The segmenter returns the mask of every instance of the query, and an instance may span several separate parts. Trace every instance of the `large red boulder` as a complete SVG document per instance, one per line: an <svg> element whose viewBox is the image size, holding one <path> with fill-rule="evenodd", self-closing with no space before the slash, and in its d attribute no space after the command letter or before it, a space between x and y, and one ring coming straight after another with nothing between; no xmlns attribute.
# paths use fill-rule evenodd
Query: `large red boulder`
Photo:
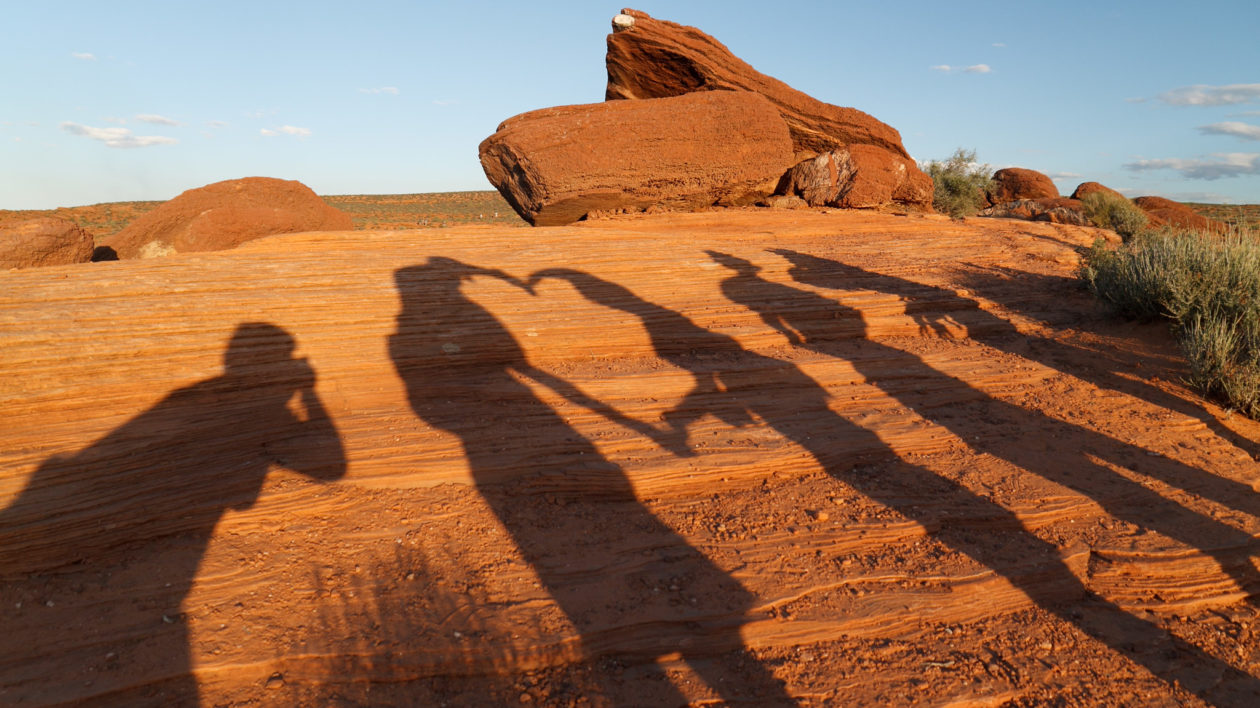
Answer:
<svg viewBox="0 0 1260 708"><path fill-rule="evenodd" d="M258 177L251 177L215 183L187 191L138 218L108 241L120 259L156 257L178 252L214 251L230 249L250 240L281 233L348 230L352 228L351 216L328 205L309 188L297 181Z"/></svg>
<svg viewBox="0 0 1260 708"><path fill-rule="evenodd" d="M867 171L877 183L900 183L903 179L918 186L932 182L913 175L920 171L903 146L899 131L859 110L822 102L758 71L731 53L723 44L698 29L658 19L638 10L625 9L613 21L613 33L607 37L607 100L660 98L705 91L749 91L762 94L774 105L789 128L798 161L859 146L873 146L901 160L896 161L881 157L875 161L866 160ZM893 172L887 176L875 179L872 174L879 168ZM903 170L911 176L902 177Z"/></svg>
<svg viewBox="0 0 1260 708"><path fill-rule="evenodd" d="M852 145L802 161L787 171L779 183L777 194L800 196L810 206L827 206L849 208L871 208L896 203L930 211L933 198L933 183L931 178L916 168L912 161L878 147L870 145Z"/></svg>
<svg viewBox="0 0 1260 708"><path fill-rule="evenodd" d="M1089 182L1080 183L1070 197L1074 199L1083 200L1088 194L1095 193L1101 193L1108 194L1121 199L1128 199L1119 192L1097 182L1089 181Z"/></svg>
<svg viewBox="0 0 1260 708"><path fill-rule="evenodd" d="M1227 226L1222 222L1210 219L1199 214L1187 205L1166 198L1155 196L1136 197L1133 201L1136 205L1152 217L1153 226L1169 226L1186 229L1219 233L1227 230Z"/></svg>
<svg viewBox="0 0 1260 708"><path fill-rule="evenodd" d="M0 225L0 268L26 268L87 262L91 260L94 248L94 239L92 235L68 220L51 217L43 217Z"/></svg>
<svg viewBox="0 0 1260 708"><path fill-rule="evenodd" d="M993 174L993 183L988 193L988 197L990 205L1002 205L1011 201L1033 199L1051 199L1060 197L1058 189L1047 175L1030 169L1012 167L999 170Z"/></svg>
<svg viewBox="0 0 1260 708"><path fill-rule="evenodd" d="M537 226L567 224L596 211L649 208L692 209L706 206L751 204L772 194L779 178L793 161L790 133L770 101L754 92L719 91L645 101L620 101L542 109L510 118L480 144L480 159L488 179L523 218Z"/></svg>

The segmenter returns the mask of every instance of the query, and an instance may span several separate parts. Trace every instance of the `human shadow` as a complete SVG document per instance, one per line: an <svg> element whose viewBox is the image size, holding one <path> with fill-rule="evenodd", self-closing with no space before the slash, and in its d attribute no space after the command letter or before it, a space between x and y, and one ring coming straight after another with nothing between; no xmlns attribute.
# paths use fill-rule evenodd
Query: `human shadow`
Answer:
<svg viewBox="0 0 1260 708"><path fill-rule="evenodd" d="M1064 343L1047 337L1022 335L1006 320L978 308L978 303L951 291L871 273L880 281L881 288L900 294L908 303L928 292L968 302L977 308L980 326L973 338L994 348L1014 353L1069 373L1098 387L1122 393L1199 421L1214 434L1256 459L1260 461L1260 441L1252 441L1226 426L1197 401L1174 394L1143 380L1121 375L1137 366L1158 367L1162 363L1127 351L1122 359L1111 352ZM1041 319L1042 313L1033 311L1028 300L1012 296L1012 288L1041 293L1056 293L1066 300L1086 294L1079 278L1029 273L1006 268L973 266L963 277L962 281L970 291L1026 316ZM1092 334L1112 335L1115 323L1084 316L1073 321L1073 327ZM1089 301L1085 307L1096 306ZM1105 330L1109 323L1112 331Z"/></svg>
<svg viewBox="0 0 1260 708"><path fill-rule="evenodd" d="M626 474L533 392L522 379L532 379L571 401L668 445L659 431L586 396L575 387L532 366L510 331L489 311L462 292L465 282L478 277L494 278L528 289L526 284L501 272L435 256L422 265L399 269L394 275L402 303L395 333L389 338L389 352L415 414L429 425L458 436L479 493L509 533L551 597L578 632L585 659L598 663L607 698L615 703L681 705L687 701L666 679L656 660L678 653L725 701L771 705L794 704L781 683L744 645L739 633L756 598L651 513L637 498ZM612 677L619 662L630 662L640 676L628 699Z"/></svg>
<svg viewBox="0 0 1260 708"><path fill-rule="evenodd" d="M225 352L223 374L171 392L158 403L74 455L49 457L37 470L17 498L0 513L0 577L18 602L5 607L5 625L0 636L0 702L41 704L84 701L124 705L198 705L200 694L191 667L188 630L181 609L217 523L227 509L246 509L255 503L269 469L275 464L325 483L342 477L347 466L339 436L315 391L315 372L306 360L291 357L297 343L287 331L270 323L249 322L238 325Z"/></svg>
<svg viewBox="0 0 1260 708"><path fill-rule="evenodd" d="M1250 535L1193 513L1158 494L1086 460L1088 454L1249 515L1260 517L1260 496L1248 485L1190 466L1106 436L985 395L959 379L938 372L913 355L862 337L845 344L825 327L812 326L823 318L793 318L804 330L800 346L842 357L853 352L874 353L902 375L929 381L935 390L952 391L950 415L945 415L916 390L898 390L894 395L905 404L968 441L973 440L997 456L1093 497L1116 516L1162 532L1161 526L1169 526L1167 534L1211 554L1213 548L1251 548L1254 544ZM773 250L794 264L788 274L803 284L838 290L869 289L901 297L907 304L907 311L925 328L945 331L937 309L915 306L920 301L947 301L952 292L786 249ZM832 299L759 278L755 264L724 254L714 257L736 272L722 284L727 297L755 310L764 295L793 292L797 305L792 311L831 311L839 317L861 321L861 313ZM1081 353L1045 337L1023 335L1010 322L983 310L973 300L968 315L976 331L971 338L992 348L1032 359L1059 370L1063 361ZM1112 369L1073 367L1071 373L1098 385L1123 392L1133 391L1153 404L1187 409L1187 402L1146 385L1125 380ZM988 418L1000 420L1005 428L1023 431L1043 430L1059 440L1051 458L1008 436L994 436L995 426L963 414L963 406L986 409ZM1242 590L1253 591L1259 579L1250 563L1218 558L1232 573ZM862 368L868 358L853 357L857 369L880 385L880 371ZM1059 469L1077 467L1089 471L1075 485ZM1071 460L1071 464L1059 465L1054 461Z"/></svg>
<svg viewBox="0 0 1260 708"><path fill-rule="evenodd" d="M808 452L828 474L874 500L934 530L936 538L1004 576L1040 606L1143 665L1162 678L1207 691L1224 677L1231 679L1230 693L1212 696L1227 703L1238 689L1252 697L1260 688L1260 682L1151 623L1132 616L1086 588L1061 558L1058 548L1028 532L1015 513L961 485L920 466L901 461L871 466L871 459L894 459L893 453L876 435L830 410L826 391L796 366L743 349L733 338L699 327L684 316L640 297L623 287L576 270L552 269L536 273L532 279L557 278L569 281L587 300L632 314L641 320L659 356L693 374L695 385L678 406L665 415L671 426L685 426L708 413L734 424L757 417ZM775 321L779 315L764 312L763 302L785 303L800 297L827 298L761 280L758 284L738 275L722 283L726 295ZM819 324L833 322L844 331L861 322L860 313L836 311L837 305L829 301L829 310L792 323L804 343ZM1052 474L1057 481L1083 486L1080 473L1066 470ZM918 362L919 374L932 380L942 375ZM903 357L897 363L916 367L915 360L900 352L887 353ZM1040 470L1046 465L1020 455L1019 459ZM1222 529L1229 539L1241 542L1238 531ZM717 261L733 264L724 254L713 254ZM938 504L920 504L924 498L937 498ZM796 305L786 310L809 311ZM1170 511L1165 503L1157 511Z"/></svg>

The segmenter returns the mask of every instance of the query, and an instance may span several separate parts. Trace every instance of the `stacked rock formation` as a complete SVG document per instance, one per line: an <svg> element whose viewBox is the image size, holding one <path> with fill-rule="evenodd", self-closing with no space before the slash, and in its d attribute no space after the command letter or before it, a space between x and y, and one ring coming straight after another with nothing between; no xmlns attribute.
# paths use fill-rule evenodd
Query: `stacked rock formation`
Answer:
<svg viewBox="0 0 1260 708"><path fill-rule="evenodd" d="M42 217L0 226L0 269L24 268L88 262L93 258L94 240L92 235L68 220L51 217Z"/></svg>
<svg viewBox="0 0 1260 708"><path fill-rule="evenodd" d="M120 259L157 257L179 252L215 251L233 248L245 242L270 235L295 232L348 230L353 227L350 216L328 205L301 182L260 177L250 177L215 183L185 192L135 220L107 242Z"/></svg>
<svg viewBox="0 0 1260 708"><path fill-rule="evenodd" d="M756 201L773 195L801 197L807 205L870 208L899 204L930 211L934 185L907 154L897 130L858 110L824 103L754 70L715 39L697 29L655 19L640 11L625 9L613 19L613 33L608 36L606 103L530 112L508 120L479 147L487 176L523 218L536 225L568 223L591 212L620 209L689 208ZM766 106L784 130L769 130L766 136L749 139L747 130L763 120ZM742 123L723 130L721 111L731 112L738 104ZM726 161L743 151L747 170ZM788 135L787 153L778 152L779 135ZM772 180L758 181L764 171L774 172ZM636 108L612 109L616 104L638 104ZM670 126L665 133L654 132L659 124ZM610 121L626 120L619 131Z"/></svg>

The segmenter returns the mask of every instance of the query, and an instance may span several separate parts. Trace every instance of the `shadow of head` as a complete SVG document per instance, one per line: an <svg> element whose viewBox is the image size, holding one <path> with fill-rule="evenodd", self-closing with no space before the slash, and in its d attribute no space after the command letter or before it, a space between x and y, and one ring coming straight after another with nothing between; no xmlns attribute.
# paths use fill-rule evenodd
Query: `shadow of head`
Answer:
<svg viewBox="0 0 1260 708"><path fill-rule="evenodd" d="M728 254L711 250L704 251L713 261L742 275L752 275L757 273L762 270L760 266L755 265L751 261Z"/></svg>

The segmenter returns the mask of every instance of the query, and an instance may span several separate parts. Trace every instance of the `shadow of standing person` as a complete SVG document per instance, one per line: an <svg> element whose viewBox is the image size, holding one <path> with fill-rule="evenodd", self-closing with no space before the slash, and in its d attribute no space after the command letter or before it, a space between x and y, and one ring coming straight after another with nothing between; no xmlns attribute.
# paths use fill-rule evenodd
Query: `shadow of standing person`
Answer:
<svg viewBox="0 0 1260 708"><path fill-rule="evenodd" d="M327 483L343 476L347 465L340 439L315 390L315 373L306 360L292 358L296 340L279 326L256 322L239 324L227 345L223 374L174 391L151 408L72 456L50 458L39 467L18 497L0 513L0 576L5 582L5 618L0 644L0 703L39 704L85 701L121 705L198 705L200 696L191 665L188 631L181 609L217 523L227 509L246 509L255 503L269 469L275 464Z"/></svg>
<svg viewBox="0 0 1260 708"><path fill-rule="evenodd" d="M531 283L548 277L569 281L586 299L639 317L660 357L694 374L695 387L665 419L673 426L685 426L709 413L729 422L754 415L808 452L828 474L870 498L935 531L935 538L1007 578L1036 604L1125 655L1171 684L1179 681L1223 704L1248 705L1260 691L1260 682L1193 645L1127 613L1089 590L1063 561L1058 548L1028 532L1015 513L926 468L902 462L887 465L877 473L858 467L874 458L893 459L895 454L873 433L829 410L826 391L796 366L743 349L735 339L700 327L680 314L643 299L621 286L577 270L551 269L533 274ZM814 294L755 278L755 271L747 270L723 282L723 292L734 302L747 305L773 323L779 317L759 303L787 303L806 296L830 303L826 312L812 312L807 321L791 322L804 343L816 325L834 320L846 331L862 321L858 312L837 311L838 304ZM711 257L729 267L748 262L711 251ZM934 379L944 376L929 367L920 374ZM920 505L925 498L939 499L939 505ZM806 309L797 305L784 308L790 312ZM1076 478L1080 475L1061 475L1057 481ZM1225 527L1233 539L1239 532Z"/></svg>
<svg viewBox="0 0 1260 708"><path fill-rule="evenodd" d="M630 428L658 437L658 432L582 395L576 388L533 367L512 334L495 316L462 292L463 283L475 277L492 277L525 288L524 284L500 271L471 266L448 258L433 257L424 265L401 269L394 274L402 303L396 333L389 338L389 352L418 418L459 438L477 488L558 606L577 629L586 660L596 663L609 700L618 704L682 705L688 702L667 680L656 660L677 653L727 702L749 701L758 705L794 705L778 679L745 648L739 631L756 598L658 519L638 500L627 476L517 377L530 377L569 399ZM601 659L629 659L644 678L627 688L615 685Z"/></svg>

